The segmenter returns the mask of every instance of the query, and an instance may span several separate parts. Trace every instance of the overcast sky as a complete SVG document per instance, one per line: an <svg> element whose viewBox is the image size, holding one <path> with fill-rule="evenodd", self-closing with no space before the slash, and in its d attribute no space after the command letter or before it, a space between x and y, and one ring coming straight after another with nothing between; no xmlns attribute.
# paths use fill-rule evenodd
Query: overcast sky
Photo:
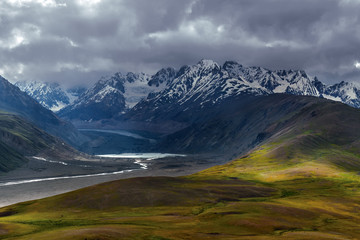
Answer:
<svg viewBox="0 0 360 240"><path fill-rule="evenodd" d="M321 81L328 83L338 82L342 80L360 82L360 0L345 0L341 1L323 0L304 0L298 1L282 0L53 0L0 0L0 74L12 82L20 80L61 81L65 83L91 83L99 79L100 75L131 71L153 73L162 67L171 66L178 68L184 64L193 65L201 59L212 59L221 64L226 60L234 60L246 66L260 66L272 69L305 69L309 74L318 76Z"/></svg>

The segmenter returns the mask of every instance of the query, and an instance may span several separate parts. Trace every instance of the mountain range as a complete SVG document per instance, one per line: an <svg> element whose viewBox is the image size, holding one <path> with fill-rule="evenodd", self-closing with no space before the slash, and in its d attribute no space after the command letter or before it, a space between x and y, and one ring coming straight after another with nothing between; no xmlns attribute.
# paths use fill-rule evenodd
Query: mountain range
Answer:
<svg viewBox="0 0 360 240"><path fill-rule="evenodd" d="M203 104L207 102L217 102L229 97L243 94L264 95L279 93L316 96L342 102L356 108L360 108L360 87L353 83L343 82L331 85L325 85L315 77L309 77L304 70L280 70L274 71L259 67L246 67L233 61L227 61L222 66L211 60L203 60L192 66L184 66L177 70L170 68L165 68L152 75L141 73L131 73L123 74L119 72L109 77L102 77L95 85L88 89L79 87L70 89L63 88L57 83L19 82L14 84L37 100L44 106L54 111L62 110L58 114L69 119L92 120L107 119L130 110L140 102L147 99L153 103L158 102L181 101L184 105L185 101L202 100Z"/></svg>
<svg viewBox="0 0 360 240"><path fill-rule="evenodd" d="M129 110L142 100L147 98L149 93L152 98L154 93L161 92L168 97L172 95L179 96L192 88L186 95L182 95L183 101L192 94L210 94L209 89L216 89L213 93L225 93L218 101L229 96L250 93L257 95L280 93L285 93L299 95L307 95L326 98L342 102L354 107L360 107L360 87L353 83L343 82L331 85L325 85L315 77L309 77L304 70L280 70L274 71L259 67L245 67L233 61L227 61L222 66L211 60L203 60L192 66L183 66L177 71L173 68L165 68L152 75L141 73L131 73L123 74L119 72L109 77L103 77L91 88L80 87L67 89L63 88L57 83L22 82L14 84L48 108L57 111L69 105L63 116L69 115L72 119L70 112L78 110L83 106L87 108L92 104L104 102L104 106L111 107L107 99L112 95L119 98L117 102L120 110ZM86 94L82 95L86 90Z"/></svg>
<svg viewBox="0 0 360 240"><path fill-rule="evenodd" d="M252 148L271 135L267 129L268 125L301 107L301 99L293 99L294 104L284 103L286 97L281 94L294 95L302 95L333 100L345 103L353 107L360 107L360 88L353 83L342 82L328 87L315 77L308 76L305 71L284 70L274 71L259 67L245 67L235 61L227 61L222 66L211 60L203 60L192 66L184 66L177 70L165 67L152 76L144 73L135 74L130 72L126 74L117 73L109 77L103 77L92 87L83 92L80 96L71 103L56 113L61 117L81 128L124 129L143 130L166 135L154 146L154 150L188 153L205 153L210 151L225 154L229 159ZM58 90L62 88L57 84L46 84ZM33 93L40 93L41 91L34 91L36 84L30 85ZM41 99L46 99L47 94L43 94ZM95 138L95 142L104 141ZM237 121L230 120L237 117ZM53 91L42 91L49 93Z"/></svg>
<svg viewBox="0 0 360 240"><path fill-rule="evenodd" d="M224 154L231 158L251 149L273 134L267 130L269 125L302 107L302 100L294 98L292 105L285 101L287 97L281 93L289 95L303 95L340 101L354 107L360 107L360 94L359 89L355 84L342 82L328 87L315 77L310 77L303 71L285 70L273 71L258 67L245 67L233 61L227 61L222 66L211 60L203 60L192 66L184 66L177 70L165 67L152 76L144 73L135 74L130 72L126 74L117 73L109 77L103 77L92 87L86 90L79 88L71 91L62 89L59 84L17 83L20 87L45 105L55 107L49 103L66 106L56 113L63 118L82 128L123 129L143 130L164 135L152 149L157 150L188 153L205 153L210 151ZM51 133L66 139L77 134L75 128L63 135L57 135L53 128ZM90 141L104 141L98 138ZM86 147L87 151L92 152L91 148ZM46 130L45 126L39 126Z"/></svg>
<svg viewBox="0 0 360 240"><path fill-rule="evenodd" d="M166 106L175 105L185 110L191 104L212 106L223 101L242 95L269 95L277 93L283 93L297 95L303 95L327 98L333 100L338 100L354 107L360 107L360 88L354 84L342 82L331 86L326 86L315 77L311 78L303 71L284 70L280 71L272 71L258 67L245 67L235 62L231 61L225 62L222 67L210 60L203 60L193 66L184 66L178 72L175 79L172 79L166 89L150 96L140 102L133 108L129 112L133 114L148 108L153 108L155 112L166 111Z"/></svg>

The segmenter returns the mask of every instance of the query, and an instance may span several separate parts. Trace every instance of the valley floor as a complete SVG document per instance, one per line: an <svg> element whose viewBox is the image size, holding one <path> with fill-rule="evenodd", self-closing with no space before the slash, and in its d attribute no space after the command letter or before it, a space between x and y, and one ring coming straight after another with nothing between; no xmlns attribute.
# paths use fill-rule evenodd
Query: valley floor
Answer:
<svg viewBox="0 0 360 240"><path fill-rule="evenodd" d="M0 207L20 202L32 200L51 196L71 191L100 183L127 178L149 176L180 176L190 174L196 172L214 165L215 162L208 160L212 158L204 156L189 156L187 157L169 157L149 160L141 159L114 159L104 158L101 160L67 162L67 165L56 162L47 162L33 158L29 158L29 162L22 167L8 173L4 173L0 175L0 190L1 194L0 201ZM147 166L147 169L141 169L140 161Z"/></svg>

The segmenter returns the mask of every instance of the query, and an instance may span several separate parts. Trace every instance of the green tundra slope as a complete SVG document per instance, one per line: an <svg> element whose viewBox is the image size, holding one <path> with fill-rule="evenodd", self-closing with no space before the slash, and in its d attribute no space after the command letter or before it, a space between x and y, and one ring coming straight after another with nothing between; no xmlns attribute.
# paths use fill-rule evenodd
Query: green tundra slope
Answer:
<svg viewBox="0 0 360 240"><path fill-rule="evenodd" d="M75 151L58 139L48 134L22 118L16 115L0 112L0 172L6 172L18 167L27 162L26 156L33 156L42 153L49 155L69 154Z"/></svg>
<svg viewBox="0 0 360 240"><path fill-rule="evenodd" d="M49 198L13 205L0 209L0 239L127 239L149 239L153 240L178 239L360 239L360 177L358 173L360 169L360 111L341 104L322 100L316 101L312 100L301 109L286 116L266 129L274 135L246 155L227 164L213 167L199 173L184 177L152 177L128 179L101 184Z"/></svg>

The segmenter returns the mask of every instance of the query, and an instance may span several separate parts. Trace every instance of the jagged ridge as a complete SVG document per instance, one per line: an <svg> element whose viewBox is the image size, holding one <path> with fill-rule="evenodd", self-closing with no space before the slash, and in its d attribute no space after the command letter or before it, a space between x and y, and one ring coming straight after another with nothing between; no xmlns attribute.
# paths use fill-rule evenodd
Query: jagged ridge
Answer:
<svg viewBox="0 0 360 240"><path fill-rule="evenodd" d="M74 102L80 95L86 91L86 88L82 87L77 87L69 88L65 89L61 87L59 83L49 83L45 82L45 83L35 81L29 82L22 81L20 82L16 82L14 85L20 88L21 91L25 92L36 100L42 105L47 108L55 112Z"/></svg>
<svg viewBox="0 0 360 240"><path fill-rule="evenodd" d="M70 119L77 119L89 121L110 118L120 113L124 113L135 105L144 98L145 98L151 93L162 90L166 87L169 78L173 78L176 70L169 68L160 70L157 74L151 76L143 73L135 74L130 72L126 74L117 73L110 77L104 77L97 82L93 87L89 89L78 99L74 103L63 109L59 113L60 116Z"/></svg>
<svg viewBox="0 0 360 240"><path fill-rule="evenodd" d="M165 68L152 75L141 73L117 73L110 77L104 77L100 80L84 94L59 112L60 116L72 120L93 121L112 118L131 111L131 115L138 115L146 109L155 108L162 111L166 104L171 108L182 106L192 102L203 105L211 105L232 97L245 94L258 95L265 95L277 93L284 93L298 95L306 95L326 98L345 103L356 108L360 108L360 87L352 83L343 82L329 86L325 85L315 77L309 77L304 70L270 70L260 67L245 67L234 61L227 61L222 66L211 60L203 60L192 66L183 66L177 71L172 68ZM45 101L41 91L32 89L26 92L42 103L55 101L68 104L66 99L62 100L64 94L50 96ZM52 92L57 93L57 87L55 84ZM175 105L170 107L170 103Z"/></svg>

